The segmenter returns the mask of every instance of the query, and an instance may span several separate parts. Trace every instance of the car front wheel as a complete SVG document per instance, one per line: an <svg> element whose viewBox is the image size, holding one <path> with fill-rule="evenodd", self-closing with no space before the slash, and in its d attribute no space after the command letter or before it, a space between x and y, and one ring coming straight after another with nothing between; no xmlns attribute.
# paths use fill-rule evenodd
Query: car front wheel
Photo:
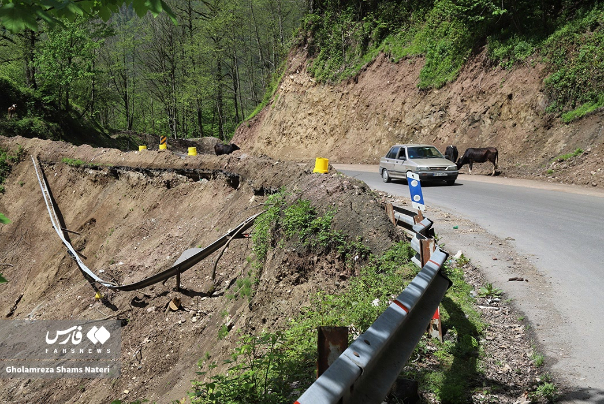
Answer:
<svg viewBox="0 0 604 404"><path fill-rule="evenodd" d="M383 182L387 183L390 182L390 177L388 171L385 169L383 169L382 172L382 176Z"/></svg>

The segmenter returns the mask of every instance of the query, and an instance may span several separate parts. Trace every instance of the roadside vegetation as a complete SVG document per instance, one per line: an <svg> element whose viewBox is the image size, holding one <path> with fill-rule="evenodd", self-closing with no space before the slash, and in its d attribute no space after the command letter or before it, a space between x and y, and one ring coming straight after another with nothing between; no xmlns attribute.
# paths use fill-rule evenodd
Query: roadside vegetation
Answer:
<svg viewBox="0 0 604 404"><path fill-rule="evenodd" d="M355 76L382 51L394 62L404 58L421 57L425 59L418 85L420 89L439 88L456 78L465 62L485 45L490 64L510 69L520 64L545 63L550 71L544 83L550 102L548 112L559 114L564 122L570 122L604 105L604 5L598 2L578 1L559 1L553 5L548 2L517 1L511 4L488 0L454 2L450 0L428 2L416 1L347 2L345 6L338 2L322 2L317 10L305 19L302 43L308 47L312 60L311 71L318 80L325 82L337 82Z"/></svg>
<svg viewBox="0 0 604 404"><path fill-rule="evenodd" d="M560 155L554 158L553 160L557 162L562 162L573 158L581 155L585 152L582 149L578 148L573 151L573 152Z"/></svg>
<svg viewBox="0 0 604 404"><path fill-rule="evenodd" d="M259 218L253 237L253 247L256 271L261 271L263 262L273 248L307 248L309 253L320 254L337 251L341 260L357 267L358 275L350 279L345 290L336 294L322 292L313 296L311 303L280 330L264 330L258 334L240 333L236 349L222 365L209 354L199 359L199 381L193 381L190 399L196 404L253 402L274 403L294 402L316 378L316 331L319 326L348 326L350 343L366 330L415 276L419 270L410 260L415 253L407 242L394 243L381 257L370 255L358 240L349 240L331 230L332 212L318 213L319 209L306 200L299 199L283 190L266 201L267 213ZM483 376L482 363L485 354L480 343L487 326L477 309L472 286L465 281L463 265L469 262L463 256L458 260L449 260L443 270L453 283L441 305L441 320L447 335L443 342L423 336L401 376L418 381L423 393L436 398L438 402L467 403L478 385L481 391L497 391L499 385ZM497 297L503 292L491 286L486 287L484 294ZM351 261L346 258L352 255L365 254L360 261ZM227 331L224 326L217 337L222 339ZM534 390L535 399L547 391ZM535 386L543 390L549 387Z"/></svg>
<svg viewBox="0 0 604 404"><path fill-rule="evenodd" d="M224 141L232 137L238 125L269 102L283 73L287 54L307 8L306 0L295 0L275 3L271 0L253 0L244 2L231 0L217 2L172 0L156 1L139 0L86 2L71 0L5 2L0 8L0 23L5 29L0 41L0 134L30 136L75 142L63 121L72 120L70 126L80 123L92 129L78 131L91 139L90 143L112 140L106 135L122 136L126 133L147 133L175 138L215 136ZM17 104L17 115L4 121L7 107ZM10 83L15 91L2 87L2 79ZM54 110L55 114L45 114L44 110Z"/></svg>

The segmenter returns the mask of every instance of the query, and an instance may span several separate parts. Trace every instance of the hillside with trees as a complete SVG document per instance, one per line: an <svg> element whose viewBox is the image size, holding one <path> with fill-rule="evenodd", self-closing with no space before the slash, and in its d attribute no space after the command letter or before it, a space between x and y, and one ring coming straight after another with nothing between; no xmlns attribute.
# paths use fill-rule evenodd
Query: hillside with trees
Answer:
<svg viewBox="0 0 604 404"><path fill-rule="evenodd" d="M13 34L5 28L0 41L0 76L6 80L0 107L4 111L13 103L19 104L18 117L22 119L35 116L46 121L42 109L48 108L90 123L103 133L113 133L125 130L179 138L213 136L223 140L231 137L236 127L261 103L272 76L282 63L306 9L302 1L188 1L166 1L172 14L162 13L155 16L150 12L139 17L137 2L129 6L123 5L104 22L100 15L59 17L60 23L49 24L42 22L33 27L27 26ZM29 135L19 127L26 126L32 136L58 138L58 135L46 135L32 122L4 126L4 134ZM4 12L2 17L6 27L7 16Z"/></svg>
<svg viewBox="0 0 604 404"><path fill-rule="evenodd" d="M319 2L309 15L288 60L288 66L269 108L240 127L233 140L254 153L292 160L326 157L335 162L376 164L393 143L433 143L442 150L449 144L456 144L458 148L494 146L499 148L502 174L600 187L604 184L604 173L601 169L604 117L601 109L604 104L603 77L604 9L601 4L590 2L495 2L483 1L389 2Z"/></svg>

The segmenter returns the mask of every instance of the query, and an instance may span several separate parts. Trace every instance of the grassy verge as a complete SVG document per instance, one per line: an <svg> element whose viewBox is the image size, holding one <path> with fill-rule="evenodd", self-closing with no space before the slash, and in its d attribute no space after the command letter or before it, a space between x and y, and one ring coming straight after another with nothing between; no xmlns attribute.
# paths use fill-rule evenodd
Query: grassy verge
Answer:
<svg viewBox="0 0 604 404"><path fill-rule="evenodd" d="M193 383L194 390L190 394L193 403L225 403L248 402L279 403L290 402L315 380L316 356L316 328L321 325L348 326L351 340L368 328L387 306L392 295L397 295L417 271L410 261L412 254L409 244L400 243L394 246L380 258L371 257L367 265L363 266L358 277L352 278L346 292L336 295L321 293L314 296L311 303L302 314L291 322L286 330L275 332L263 332L258 336L243 334L239 336L239 346L226 362L229 366L227 372L215 374L211 371L218 365L207 357L200 361L200 376L205 376L205 381Z"/></svg>
<svg viewBox="0 0 604 404"><path fill-rule="evenodd" d="M484 353L479 342L481 337L487 326L483 321L475 306L475 301L471 294L473 287L464 281L463 265L467 262L463 257L460 261L451 261L443 267L443 271L453 283L441 303L441 319L443 328L447 330L448 337L442 343L432 339L422 338L416 347L413 357L418 358L413 365L408 365L405 369L403 376L418 381L423 391L436 397L440 402L461 403L468 402L473 387L480 376L480 358Z"/></svg>

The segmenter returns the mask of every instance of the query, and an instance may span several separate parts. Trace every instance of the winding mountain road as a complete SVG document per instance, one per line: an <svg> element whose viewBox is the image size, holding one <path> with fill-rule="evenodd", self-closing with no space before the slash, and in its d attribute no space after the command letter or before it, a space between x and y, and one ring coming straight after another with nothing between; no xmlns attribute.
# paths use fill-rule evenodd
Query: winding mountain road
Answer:
<svg viewBox="0 0 604 404"><path fill-rule="evenodd" d="M540 350L545 354L553 372L574 390L570 402L604 403L604 276L604 192L591 189L525 180L461 174L455 186L422 185L427 216L435 221L434 227L439 240L450 252L460 250L481 268L487 279L506 293L526 316L532 327ZM373 189L396 195L409 197L408 186L402 183L383 183L376 166L348 165L334 164L335 168L346 175L360 179ZM477 225L497 241L489 240L471 228ZM431 208L437 207L447 212L439 222ZM530 282L509 282L510 277L524 276ZM512 259L510 250L514 250L522 259ZM461 217L468 221L467 225L452 225L461 222Z"/></svg>

